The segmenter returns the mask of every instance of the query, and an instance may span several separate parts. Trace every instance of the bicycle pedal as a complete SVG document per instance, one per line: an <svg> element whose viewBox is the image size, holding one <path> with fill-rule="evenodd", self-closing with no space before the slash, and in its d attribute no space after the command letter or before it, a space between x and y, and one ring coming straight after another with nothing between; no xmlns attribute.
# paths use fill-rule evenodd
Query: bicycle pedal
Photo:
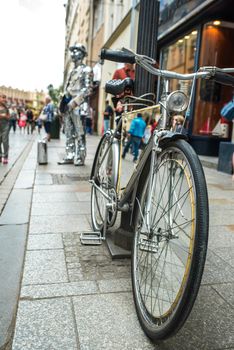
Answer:
<svg viewBox="0 0 234 350"><path fill-rule="evenodd" d="M85 232L81 233L80 238L80 240L81 244L86 245L101 245L104 239L101 232L95 231L92 232L88 231L90 232Z"/></svg>
<svg viewBox="0 0 234 350"><path fill-rule="evenodd" d="M159 248L158 247L158 243L151 240L145 239L141 239L139 243L140 248L138 248L142 251L144 251L150 253L157 253Z"/></svg>

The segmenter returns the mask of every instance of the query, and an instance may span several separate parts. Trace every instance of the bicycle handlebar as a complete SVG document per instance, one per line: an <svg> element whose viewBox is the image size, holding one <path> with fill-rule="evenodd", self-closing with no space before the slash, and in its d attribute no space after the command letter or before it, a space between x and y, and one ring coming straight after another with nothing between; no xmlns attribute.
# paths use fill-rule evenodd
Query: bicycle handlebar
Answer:
<svg viewBox="0 0 234 350"><path fill-rule="evenodd" d="M101 52L100 57L101 59L105 59L116 62L125 63L132 63L132 64L136 63L134 54L130 54L126 52L120 50L116 50L102 49Z"/></svg>
<svg viewBox="0 0 234 350"><path fill-rule="evenodd" d="M136 63L152 74L170 79L186 80L190 80L200 78L214 79L217 82L222 84L234 86L234 76L225 73L234 73L234 68L220 68L212 66L201 67L198 72L193 73L189 74L182 74L171 71L158 69L152 66L155 64L155 60L151 58L144 55L140 55L135 53L130 50L124 48L121 50L116 50L102 49L100 54L101 59L106 59L112 61L124 63Z"/></svg>

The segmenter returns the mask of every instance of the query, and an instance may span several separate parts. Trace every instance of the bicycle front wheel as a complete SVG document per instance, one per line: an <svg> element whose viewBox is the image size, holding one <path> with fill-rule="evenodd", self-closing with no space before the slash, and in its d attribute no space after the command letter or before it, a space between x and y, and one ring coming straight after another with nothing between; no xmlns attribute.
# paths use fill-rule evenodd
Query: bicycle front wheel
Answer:
<svg viewBox="0 0 234 350"><path fill-rule="evenodd" d="M119 144L117 140L113 140L109 135L105 135L101 140L97 150L93 172L93 176L94 184L91 191L91 216L93 229L96 231L101 231L104 226L105 219L107 219L107 226L113 225L115 221L117 212L117 194L116 194L118 178L119 156ZM109 204L107 216L106 218L106 205Z"/></svg>
<svg viewBox="0 0 234 350"><path fill-rule="evenodd" d="M191 310L197 295L202 276L206 253L208 236L208 202L206 184L202 167L196 154L190 145L182 139L168 144L158 156L153 172L151 191L148 191L149 179L142 188L138 197L139 210L137 210L132 256L132 279L135 304L139 320L145 333L153 340L165 339L174 334L182 327ZM147 210L149 214L149 225L146 224L146 214Z"/></svg>

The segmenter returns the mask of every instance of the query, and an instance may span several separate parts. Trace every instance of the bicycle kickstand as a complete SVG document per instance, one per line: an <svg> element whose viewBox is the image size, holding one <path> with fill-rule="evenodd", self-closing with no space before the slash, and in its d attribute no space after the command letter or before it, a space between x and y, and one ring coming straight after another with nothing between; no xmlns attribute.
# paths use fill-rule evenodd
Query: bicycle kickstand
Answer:
<svg viewBox="0 0 234 350"><path fill-rule="evenodd" d="M103 231L89 231L81 233L80 238L80 240L81 244L86 245L101 245L103 240L104 242L106 239L107 222L108 208L108 203L106 204L105 217Z"/></svg>

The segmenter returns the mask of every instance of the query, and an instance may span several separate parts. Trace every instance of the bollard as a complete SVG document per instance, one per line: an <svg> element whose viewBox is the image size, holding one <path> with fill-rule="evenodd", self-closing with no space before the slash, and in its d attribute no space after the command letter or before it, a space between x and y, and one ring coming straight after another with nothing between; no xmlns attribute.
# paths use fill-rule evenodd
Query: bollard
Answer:
<svg viewBox="0 0 234 350"><path fill-rule="evenodd" d="M48 160L47 153L47 141L45 140L39 140L38 143L37 154L37 158L38 164L47 164Z"/></svg>

